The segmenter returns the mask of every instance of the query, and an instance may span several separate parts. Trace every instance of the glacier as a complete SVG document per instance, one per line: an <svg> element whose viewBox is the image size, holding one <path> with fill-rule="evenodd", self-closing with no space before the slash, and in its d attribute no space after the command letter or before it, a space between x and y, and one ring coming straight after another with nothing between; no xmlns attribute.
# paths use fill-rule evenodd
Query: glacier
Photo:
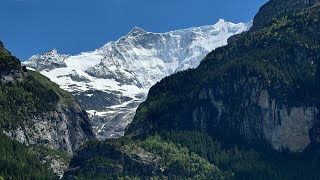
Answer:
<svg viewBox="0 0 320 180"><path fill-rule="evenodd" d="M93 51L85 52L75 55L69 55L61 54L55 49L43 54L34 55L23 63L30 69L38 71L49 78L63 89L69 91L79 99L83 108L88 112L92 125L98 139L114 138L123 136L125 128L133 119L136 110L140 103L144 101L151 86L158 82L163 78L177 72L192 68L196 68L208 53L217 48L226 45L228 38L234 35L239 34L250 29L252 25L252 21L245 23L240 23L236 24L220 19L216 24L161 33L148 32L139 27L135 27L126 35L115 41L107 43L104 46Z"/></svg>

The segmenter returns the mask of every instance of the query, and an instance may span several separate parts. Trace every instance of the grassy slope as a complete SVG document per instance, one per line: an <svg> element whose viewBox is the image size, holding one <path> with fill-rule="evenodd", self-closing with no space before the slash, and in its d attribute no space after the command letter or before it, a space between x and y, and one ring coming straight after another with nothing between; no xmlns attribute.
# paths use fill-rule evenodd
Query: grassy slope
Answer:
<svg viewBox="0 0 320 180"><path fill-rule="evenodd" d="M39 82L48 89L50 89L54 91L58 96L60 101L64 104L67 105L72 102L76 102L79 104L78 100L73 96L69 93L64 90L61 89L58 85L53 82L48 78L41 74L35 71L28 70L28 74L30 74L33 78Z"/></svg>

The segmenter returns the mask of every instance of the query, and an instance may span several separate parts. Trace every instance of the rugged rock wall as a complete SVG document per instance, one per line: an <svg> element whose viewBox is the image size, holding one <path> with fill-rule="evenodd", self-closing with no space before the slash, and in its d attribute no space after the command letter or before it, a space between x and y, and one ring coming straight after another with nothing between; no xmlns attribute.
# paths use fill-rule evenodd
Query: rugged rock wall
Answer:
<svg viewBox="0 0 320 180"><path fill-rule="evenodd" d="M55 110L50 112L43 113L34 117L31 121L24 125L20 126L17 130L13 131L5 132L9 136L27 145L33 145L37 144L44 145L51 148L56 149L63 150L72 155L74 151L87 141L92 138L94 138L94 135L91 129L88 117L85 111L82 111L80 107L77 103L73 103L66 107L62 104L58 103Z"/></svg>
<svg viewBox="0 0 320 180"><path fill-rule="evenodd" d="M61 101L56 102L53 109L47 112L36 113L32 112L30 117L17 127L13 129L9 128L3 128L3 132L13 138L27 145L44 145L52 149L63 150L70 155L83 144L90 139L95 137L90 124L90 121L86 112L82 110L79 104L74 101L68 103L64 103ZM9 83L13 84L18 83L22 83L26 77L30 76L26 70L21 70L8 69L0 71L1 82L1 86L5 87ZM33 96L37 96L35 93Z"/></svg>
<svg viewBox="0 0 320 180"><path fill-rule="evenodd" d="M0 84L5 84L11 82L15 82L13 81L20 80L21 82L23 75L24 77L25 73L19 70L1 70L0 73Z"/></svg>
<svg viewBox="0 0 320 180"><path fill-rule="evenodd" d="M250 140L259 139L264 139L271 144L273 148L279 150L288 149L293 152L302 151L311 143L311 137L310 130L316 122L316 117L319 110L314 106L308 106L290 107L283 104L270 96L268 90L264 88L263 83L256 78L251 78L243 80L236 84L216 85L209 86L201 90L198 97L202 105L192 110L193 122L198 128L209 133L214 133L216 127L233 129L240 134L246 137ZM240 101L234 99L238 97Z"/></svg>

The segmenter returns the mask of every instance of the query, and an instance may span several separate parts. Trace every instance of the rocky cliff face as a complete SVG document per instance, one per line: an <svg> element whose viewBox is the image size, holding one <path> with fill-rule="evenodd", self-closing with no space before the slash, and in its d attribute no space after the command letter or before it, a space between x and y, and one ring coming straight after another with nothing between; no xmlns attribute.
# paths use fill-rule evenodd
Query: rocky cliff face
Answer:
<svg viewBox="0 0 320 180"><path fill-rule="evenodd" d="M265 141L278 151L289 150L293 152L300 152L307 148L311 143L319 143L320 141L314 140L312 130L318 122L318 106L314 105L290 106L278 100L270 95L268 85L264 83L261 79L254 77L249 78L242 78L230 80L224 80L227 82L211 83L206 85L199 90L191 93L188 96L187 104L181 105L179 101L175 106L169 105L176 112L166 112L164 116L157 114L148 114L145 118L153 119L153 121L139 121L140 113L135 117L136 119L128 128L126 132L129 136L135 136L142 137L157 130L170 129L198 130L222 138L230 136L233 141L237 141L235 136L244 137L249 144L261 141ZM138 109L138 113L145 110L140 109L147 105L143 105Z"/></svg>
<svg viewBox="0 0 320 180"><path fill-rule="evenodd" d="M57 103L54 110L36 115L25 124L20 126L14 131L10 131L4 130L4 133L26 145L44 145L47 147L55 149L64 151L71 155L75 152L74 151L90 139L93 139L94 137L88 117L85 111L81 110L80 106L76 103L72 103L67 107L61 104L62 103Z"/></svg>
<svg viewBox="0 0 320 180"><path fill-rule="evenodd" d="M21 120L19 124L11 120L2 119L1 122L7 125L2 125L2 131L7 135L27 145L44 145L47 147L67 152L70 155L83 144L90 139L95 138L87 113L81 108L77 101L71 99L68 103L64 102L59 98L52 102L44 100L37 100L44 97L38 97L37 91L32 92L34 88L47 88L49 94L53 92L52 96L57 97L61 90L55 92L49 87L41 87L46 84L39 84L39 87L28 87L27 85L23 85L25 89L25 93L29 94L34 97L36 102L29 102L32 103L37 103L37 101L50 104L50 108L46 110L39 110L35 107L37 109L24 110L20 110L24 108L28 109L30 105L28 103L24 104L22 95L18 94L9 94L6 96L18 96L16 100L3 96L18 104L10 106L10 110L13 112L16 110L21 117L18 116L16 121ZM9 69L1 71L1 92L12 86L14 87L18 87L26 82L28 78L33 79L30 81L38 81L26 71ZM52 83L49 79L45 79L46 83ZM71 98L71 95L65 94L67 98ZM6 106L6 104L2 104L2 106ZM5 119L5 115L1 114ZM16 115L12 114L13 118ZM3 102L10 104L10 102ZM54 86L58 86L53 84L52 84Z"/></svg>
<svg viewBox="0 0 320 180"><path fill-rule="evenodd" d="M280 151L286 149L294 152L303 151L311 142L311 135L310 130L317 121L317 116L318 110L316 106L310 106L290 107L281 103L274 98L270 96L268 91L260 80L256 78L240 79L239 83L212 85L202 89L197 95L201 105L193 109L191 114L192 118L192 122L197 128L210 134L215 134L216 127L225 128L231 128L236 132L244 136L249 140L264 139L275 149ZM239 98L237 101L235 98Z"/></svg>
<svg viewBox="0 0 320 180"><path fill-rule="evenodd" d="M37 70L40 71L46 70L49 71L56 68L60 68L67 67L67 66L64 61L69 57L68 55L60 54L57 53L59 52L55 49L53 49L42 55L35 55L30 58L30 62L28 66L32 67Z"/></svg>
<svg viewBox="0 0 320 180"><path fill-rule="evenodd" d="M10 82L12 83L16 81L20 81L22 80L24 75L25 75L25 72L23 72L19 70L15 70L9 69L11 70L1 70L0 73L0 82L1 84L5 84Z"/></svg>

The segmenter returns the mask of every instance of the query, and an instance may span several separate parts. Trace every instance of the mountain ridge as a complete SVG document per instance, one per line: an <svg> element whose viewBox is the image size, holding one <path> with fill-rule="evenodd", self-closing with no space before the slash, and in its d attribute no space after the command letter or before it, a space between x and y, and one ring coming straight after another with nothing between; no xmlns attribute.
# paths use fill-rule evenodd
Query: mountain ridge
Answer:
<svg viewBox="0 0 320 180"><path fill-rule="evenodd" d="M135 111L139 103L143 101L150 87L164 77L182 70L197 67L203 57L214 48L227 44L227 39L232 35L240 33L247 30L251 27L252 22L235 24L220 20L216 24L173 31L162 33L156 33L148 32L138 27L134 27L127 35L123 36L116 41L109 42L94 51L85 52L75 55L59 55L43 58L45 55L35 55L26 62L24 64L33 69L39 71L66 90L78 97L93 120L94 128L99 138L117 137L122 136L126 125L132 120Z"/></svg>

